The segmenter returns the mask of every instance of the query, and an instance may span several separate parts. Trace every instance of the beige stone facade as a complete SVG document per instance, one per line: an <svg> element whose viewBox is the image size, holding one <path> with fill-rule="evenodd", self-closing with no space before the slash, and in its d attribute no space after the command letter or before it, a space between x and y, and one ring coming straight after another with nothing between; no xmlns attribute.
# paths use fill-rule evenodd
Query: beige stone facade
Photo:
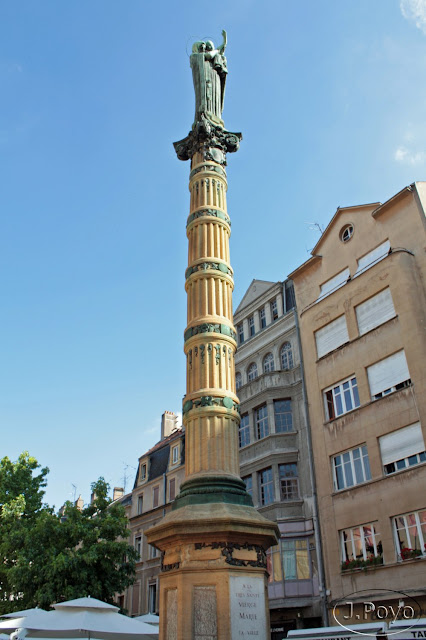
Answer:
<svg viewBox="0 0 426 640"><path fill-rule="evenodd" d="M401 590L416 598L424 610L426 606L426 453L426 410L425 377L426 368L425 229L426 183L415 183L401 191L385 203L339 208L314 249L310 259L290 275L294 282L299 315L312 436L329 606L330 610L344 596L363 591L353 599L381 602L385 589Z"/></svg>

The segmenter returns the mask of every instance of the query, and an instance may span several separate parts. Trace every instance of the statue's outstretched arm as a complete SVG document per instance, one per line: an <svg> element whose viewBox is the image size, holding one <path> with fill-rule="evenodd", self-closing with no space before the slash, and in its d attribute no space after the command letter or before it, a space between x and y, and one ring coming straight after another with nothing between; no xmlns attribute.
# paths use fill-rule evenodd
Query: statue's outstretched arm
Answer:
<svg viewBox="0 0 426 640"><path fill-rule="evenodd" d="M223 41L218 50L222 55L224 54L227 43L227 34L225 30L222 30L222 33Z"/></svg>

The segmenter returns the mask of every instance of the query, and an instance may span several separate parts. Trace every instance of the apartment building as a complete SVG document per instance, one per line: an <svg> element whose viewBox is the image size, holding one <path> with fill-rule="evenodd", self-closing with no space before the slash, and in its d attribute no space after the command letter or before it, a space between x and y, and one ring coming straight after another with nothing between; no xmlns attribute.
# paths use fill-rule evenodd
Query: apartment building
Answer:
<svg viewBox="0 0 426 640"><path fill-rule="evenodd" d="M311 457L303 383L303 375L292 281L272 282L254 279L234 314L234 323L237 329L238 345L236 356L236 388L240 400L241 420L239 432L240 456L240 472L256 508L266 517L278 523L281 536L279 544L268 551L269 586L268 584L272 640L281 639L289 629L319 627L323 621L322 598L325 594L322 586L318 528L316 524Z"/></svg>
<svg viewBox="0 0 426 640"><path fill-rule="evenodd" d="M339 208L313 250L311 258L292 273L299 316L312 437L329 610L350 594L354 603L353 618L361 615L362 602L369 601L378 605L398 605L404 598L387 590L401 591L414 598L421 608L426 609L426 448L425 443L426 411L425 376L426 367L425 222L426 182L419 182L405 188L386 202Z"/></svg>
<svg viewBox="0 0 426 640"><path fill-rule="evenodd" d="M158 577L161 565L160 555L155 547L147 543L144 532L162 519L169 509L178 492L185 475L185 461L184 430L177 425L178 417L174 413L166 411L161 418L161 438L159 442L140 457L133 490L120 500L125 508L131 534L130 539L139 555L139 560L136 565L136 576L134 584L122 594L117 596L119 606L126 609L129 615L136 616L148 613L158 613Z"/></svg>

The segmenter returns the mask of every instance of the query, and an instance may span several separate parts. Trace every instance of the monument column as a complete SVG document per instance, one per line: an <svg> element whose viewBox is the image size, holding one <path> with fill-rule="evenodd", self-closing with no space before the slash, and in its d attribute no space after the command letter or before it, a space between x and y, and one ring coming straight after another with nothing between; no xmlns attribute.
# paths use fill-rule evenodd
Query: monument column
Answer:
<svg viewBox="0 0 426 640"><path fill-rule="evenodd" d="M190 210L187 222L188 264L185 275L188 306L184 345L187 362L187 386L183 406L183 419L186 435L186 478L169 514L146 534L149 542L162 551L162 572L160 576L160 640L231 640L256 637L262 640L269 637L269 614L267 600L266 549L277 540L277 526L256 511L239 475L238 443L239 403L235 390L235 366L236 334L232 318L233 273L229 253L231 226L226 204L226 153L237 151L242 135L226 131L221 117L227 69L225 55L226 35L223 31L224 42L217 50L211 41L194 43L191 59L196 100L195 121L188 137L174 144L179 160L191 160L190 182Z"/></svg>

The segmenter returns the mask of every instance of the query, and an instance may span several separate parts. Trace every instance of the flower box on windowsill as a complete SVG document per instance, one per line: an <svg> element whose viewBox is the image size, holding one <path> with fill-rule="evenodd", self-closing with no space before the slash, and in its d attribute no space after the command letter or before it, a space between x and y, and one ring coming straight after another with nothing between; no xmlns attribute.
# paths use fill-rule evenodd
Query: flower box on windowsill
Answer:
<svg viewBox="0 0 426 640"><path fill-rule="evenodd" d="M403 561L413 559L419 558L423 555L421 549L402 548L400 552L400 556Z"/></svg>
<svg viewBox="0 0 426 640"><path fill-rule="evenodd" d="M358 559L348 560L342 563L341 568L343 572L347 571L351 571L359 569L369 569L367 568L383 565L383 556L375 556L371 555L365 560Z"/></svg>

